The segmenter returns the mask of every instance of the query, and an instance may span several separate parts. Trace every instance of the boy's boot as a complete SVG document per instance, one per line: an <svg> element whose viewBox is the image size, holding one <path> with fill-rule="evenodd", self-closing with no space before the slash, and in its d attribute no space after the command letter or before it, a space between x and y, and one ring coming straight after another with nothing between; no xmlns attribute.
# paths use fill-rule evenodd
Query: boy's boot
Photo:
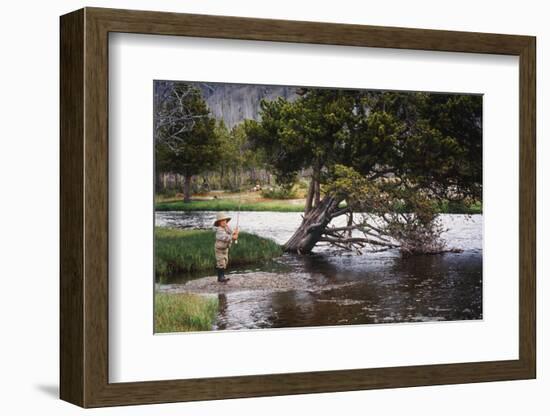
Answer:
<svg viewBox="0 0 550 416"><path fill-rule="evenodd" d="M216 268L217 272L217 281L219 282L223 282L224 276L224 270L221 268Z"/></svg>
<svg viewBox="0 0 550 416"><path fill-rule="evenodd" d="M221 281L219 277L218 280L218 281L223 283L227 283L230 279L225 277L225 271L224 269L220 269L221 273Z"/></svg>

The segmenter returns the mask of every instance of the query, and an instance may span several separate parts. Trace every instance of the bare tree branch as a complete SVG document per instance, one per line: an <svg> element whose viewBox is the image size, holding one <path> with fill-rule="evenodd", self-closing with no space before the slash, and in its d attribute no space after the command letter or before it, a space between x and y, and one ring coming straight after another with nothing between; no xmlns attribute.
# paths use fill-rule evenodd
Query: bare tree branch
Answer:
<svg viewBox="0 0 550 416"><path fill-rule="evenodd" d="M187 108L186 100L192 94L197 93L191 86L184 88L186 84L179 84L178 88L174 82L165 81L160 83L156 89L155 98L155 106L156 110L154 117L155 140L159 143L166 144L173 152L181 140L182 133L192 131L195 126L197 120L208 116L194 114L191 108Z"/></svg>
<svg viewBox="0 0 550 416"><path fill-rule="evenodd" d="M350 208L349 207L345 207L347 208L344 208L331 214L330 218L333 219L340 216L351 212Z"/></svg>
<svg viewBox="0 0 550 416"><path fill-rule="evenodd" d="M399 248L399 245L393 244L384 243L368 238L357 237L345 238L336 238L328 236L323 236L319 241L327 242L335 244L358 244L363 243L380 246L395 248Z"/></svg>

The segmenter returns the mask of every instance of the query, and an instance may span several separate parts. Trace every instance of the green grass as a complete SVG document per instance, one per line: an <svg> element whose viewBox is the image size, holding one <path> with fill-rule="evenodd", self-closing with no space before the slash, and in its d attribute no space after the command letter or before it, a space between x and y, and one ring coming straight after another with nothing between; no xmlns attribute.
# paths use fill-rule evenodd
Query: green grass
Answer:
<svg viewBox="0 0 550 416"><path fill-rule="evenodd" d="M237 211L239 208L239 201L236 199L215 199L211 200L198 200L185 203L181 200L177 201L173 201L157 202L155 206L155 210L160 211ZM267 201L256 201L252 202L242 201L240 207L240 211L264 211L287 212L304 212L304 203L296 203L285 200L269 200Z"/></svg>
<svg viewBox="0 0 550 416"><path fill-rule="evenodd" d="M158 277L167 276L179 273L187 273L211 269L214 273L215 261L214 251L215 237L214 231L204 230L180 230L157 227L155 231L155 272ZM247 233L241 232L239 236L238 244L233 244L230 249L229 256L229 265L241 265L268 260L282 255L282 247L271 240Z"/></svg>
<svg viewBox="0 0 550 416"><path fill-rule="evenodd" d="M482 214L482 203L478 201L469 204L462 201L451 201L435 202L434 200L433 205L436 212L440 214ZM398 212L407 213L412 211L406 205L402 204L395 204L394 209Z"/></svg>
<svg viewBox="0 0 550 416"><path fill-rule="evenodd" d="M482 214L482 203L479 201L469 204L469 205L461 201L453 202L454 201L444 202L438 205L438 213L459 214Z"/></svg>
<svg viewBox="0 0 550 416"><path fill-rule="evenodd" d="M175 332L206 331L211 330L217 314L218 308L218 299L215 297L209 297L191 294L177 294L155 293L155 332L159 333L166 332Z"/></svg>
<svg viewBox="0 0 550 416"><path fill-rule="evenodd" d="M180 200L174 201L167 201L157 202L155 208L158 211L235 211L239 210L239 200L232 199L196 200L186 203ZM283 200L259 200L257 201L242 201L240 208L241 211L262 211L285 212L304 212L304 203L299 203ZM463 202L445 202L437 205L437 211L440 213L455 214L482 214L482 203L478 202L468 205ZM344 207L345 203L340 206Z"/></svg>

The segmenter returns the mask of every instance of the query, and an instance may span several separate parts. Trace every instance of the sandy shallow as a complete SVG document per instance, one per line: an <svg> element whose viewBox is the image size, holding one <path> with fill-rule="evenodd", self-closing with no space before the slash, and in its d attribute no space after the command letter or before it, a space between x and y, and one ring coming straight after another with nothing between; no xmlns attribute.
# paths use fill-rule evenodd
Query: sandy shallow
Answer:
<svg viewBox="0 0 550 416"><path fill-rule="evenodd" d="M226 283L218 283L216 276L210 276L190 281L184 284L179 284L157 285L157 291L163 293L185 293L208 294L224 293L248 291L276 292L291 291L320 291L331 290L351 285L356 283L327 284L319 285L319 281L313 277L308 273L300 273L284 274L264 272L254 272L256 273L237 274L225 275L231 279Z"/></svg>

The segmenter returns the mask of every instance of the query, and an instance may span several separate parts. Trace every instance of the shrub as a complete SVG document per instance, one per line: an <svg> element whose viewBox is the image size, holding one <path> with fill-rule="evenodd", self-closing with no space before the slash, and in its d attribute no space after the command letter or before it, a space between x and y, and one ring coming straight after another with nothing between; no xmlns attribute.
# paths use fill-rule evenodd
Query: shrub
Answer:
<svg viewBox="0 0 550 416"><path fill-rule="evenodd" d="M293 199L297 197L297 194L293 187L288 187L276 186L274 187L269 187L261 190L261 194L263 198L274 199Z"/></svg>

